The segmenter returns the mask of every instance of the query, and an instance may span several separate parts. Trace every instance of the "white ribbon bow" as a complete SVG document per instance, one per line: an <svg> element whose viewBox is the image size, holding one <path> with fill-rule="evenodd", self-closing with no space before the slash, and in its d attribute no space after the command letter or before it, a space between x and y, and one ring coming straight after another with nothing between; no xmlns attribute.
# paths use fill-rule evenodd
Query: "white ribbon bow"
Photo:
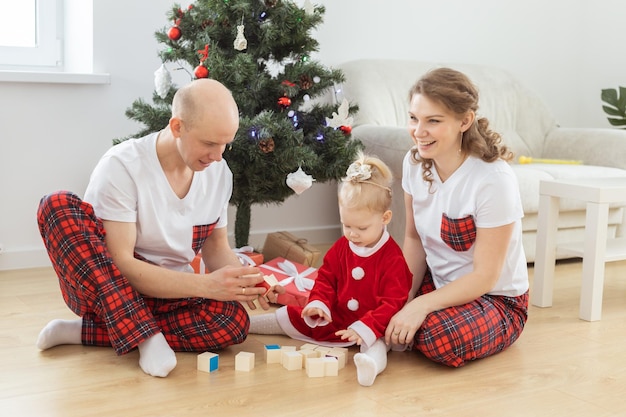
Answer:
<svg viewBox="0 0 626 417"><path fill-rule="evenodd" d="M310 267L303 272L299 272L294 264L288 260L276 263L280 269L265 265L262 267L279 273L288 275L289 277L279 282L280 286L285 286L292 282L300 292L305 292L312 289L315 281L312 279L305 277L317 269L313 267Z"/></svg>
<svg viewBox="0 0 626 417"><path fill-rule="evenodd" d="M353 162L349 167L346 173L348 179L354 182L364 181L370 179L372 173L371 169L371 165L367 164L362 164L358 162Z"/></svg>
<svg viewBox="0 0 626 417"><path fill-rule="evenodd" d="M242 246L244 247L232 249L233 250L240 260L243 266L256 266L256 264L252 258L245 254L245 252L250 253L254 252L254 248L251 246Z"/></svg>

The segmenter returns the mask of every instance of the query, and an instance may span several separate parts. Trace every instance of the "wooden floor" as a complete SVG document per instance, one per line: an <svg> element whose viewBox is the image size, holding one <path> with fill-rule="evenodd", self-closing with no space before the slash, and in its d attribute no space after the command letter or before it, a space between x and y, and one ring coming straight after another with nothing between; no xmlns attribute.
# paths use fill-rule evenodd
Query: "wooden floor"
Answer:
<svg viewBox="0 0 626 417"><path fill-rule="evenodd" d="M186 416L460 416L500 417L567 416L626 416L626 261L607 264L602 321L590 323L577 319L582 264L576 261L558 264L553 308L530 308L530 318L520 339L505 352L458 369L449 369L432 363L414 352L390 353L388 367L369 388L357 384L355 368L351 360L355 348L350 350L350 362L336 377L308 378L303 371L288 371L281 366L264 364L262 356L264 344L301 345L283 336L250 336L246 342L220 352L219 370L210 374L196 371L196 353L177 353L178 367L166 378L149 377L139 369L137 351L118 358L111 349L79 346L60 346L41 353L34 345L38 332L51 318L75 318L62 301L55 274L48 268L0 272L0 416L107 416ZM256 368L250 373L234 371L234 355L242 350L256 352Z"/></svg>

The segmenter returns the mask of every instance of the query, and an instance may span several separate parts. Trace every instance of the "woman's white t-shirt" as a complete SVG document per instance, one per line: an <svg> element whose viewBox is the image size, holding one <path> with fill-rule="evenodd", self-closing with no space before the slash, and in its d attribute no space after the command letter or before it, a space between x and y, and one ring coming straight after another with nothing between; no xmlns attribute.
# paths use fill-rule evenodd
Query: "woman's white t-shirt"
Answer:
<svg viewBox="0 0 626 417"><path fill-rule="evenodd" d="M422 164L411 163L411 151L404 157L402 184L404 191L413 197L413 215L416 227L426 254L426 261L431 271L435 287L439 288L473 271L474 244L467 250L455 250L442 239L441 232L442 217L446 216L450 219L461 219L471 216L476 228L492 228L514 223L514 228L500 278L489 294L511 296L518 296L528 291L528 277L526 260L522 242L521 220L523 216L523 212L517 179L507 161L499 160L489 163L471 156L442 184L434 165L430 168L433 175L432 187L429 191L429 183L422 179Z"/></svg>
<svg viewBox="0 0 626 417"><path fill-rule="evenodd" d="M154 263L170 269L191 271L190 263L196 255L193 248L194 227L216 224L216 228L226 227L228 203L232 192L232 174L225 160L214 162L203 171L195 172L190 189L185 198L179 198L172 189L159 162L156 151L157 132L141 138L128 140L112 147L100 160L93 172L83 200L93 205L96 216L104 220L136 223L137 235L135 252Z"/></svg>

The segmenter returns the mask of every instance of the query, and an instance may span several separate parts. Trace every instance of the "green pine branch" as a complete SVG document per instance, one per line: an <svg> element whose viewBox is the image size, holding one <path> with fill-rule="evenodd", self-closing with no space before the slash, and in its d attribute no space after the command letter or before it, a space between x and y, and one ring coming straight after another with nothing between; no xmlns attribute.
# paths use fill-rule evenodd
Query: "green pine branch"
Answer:
<svg viewBox="0 0 626 417"><path fill-rule="evenodd" d="M237 208L235 223L236 246L248 244L251 206L255 204L279 204L295 193L285 184L286 176L300 167L318 182L337 180L344 176L347 168L363 145L343 131L326 126L326 117L337 111L337 105L314 103L345 80L342 71L327 68L310 57L320 46L310 33L323 22L324 6L316 5L314 14L308 14L291 0L199 0L184 10L176 3L165 13L170 24L156 31L155 37L163 47L158 54L165 65L185 68L193 76L195 66L202 65L208 69L209 77L218 80L231 90L240 110L240 126L231 149L225 151L224 156L233 174L233 194L230 202ZM167 96L161 99L155 92L150 103L138 98L125 113L127 117L145 125L140 131L129 137L116 139L115 143L162 129L169 121L171 102L177 87L172 85ZM248 47L242 51L235 50L233 43L237 35L237 26L243 24ZM182 33L179 39L171 39L168 35L173 25ZM208 56L201 62L202 53L208 46ZM349 112L354 113L358 107L353 103Z"/></svg>

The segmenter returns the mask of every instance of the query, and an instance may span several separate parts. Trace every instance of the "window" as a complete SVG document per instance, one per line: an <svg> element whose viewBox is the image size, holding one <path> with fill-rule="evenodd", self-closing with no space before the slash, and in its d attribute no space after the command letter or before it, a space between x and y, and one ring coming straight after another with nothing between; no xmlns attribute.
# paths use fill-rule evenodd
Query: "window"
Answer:
<svg viewBox="0 0 626 417"><path fill-rule="evenodd" d="M0 26L0 65L7 68L44 67L48 70L62 65L61 58L62 9L62 2L58 0L0 0L0 10L9 11L8 16L3 13L5 18Z"/></svg>
<svg viewBox="0 0 626 417"><path fill-rule="evenodd" d="M109 74L94 69L93 32L93 0L0 0L0 10L2 10L3 23L0 27L0 82L107 84L111 81Z"/></svg>

